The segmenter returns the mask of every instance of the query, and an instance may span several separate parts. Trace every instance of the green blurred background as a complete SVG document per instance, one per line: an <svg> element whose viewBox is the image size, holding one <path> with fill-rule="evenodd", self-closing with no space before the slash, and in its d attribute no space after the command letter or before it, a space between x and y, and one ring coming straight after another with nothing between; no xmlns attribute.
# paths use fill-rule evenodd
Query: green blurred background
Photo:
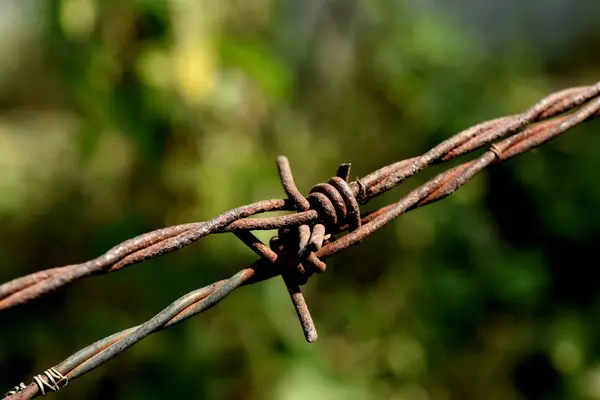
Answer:
<svg viewBox="0 0 600 400"><path fill-rule="evenodd" d="M41 269L90 260L127 238L159 227L206 219L235 206L262 199L283 197L273 159L287 154L302 192L334 175L338 163L353 162L353 176L361 176L385 164L419 154L462 129L487 119L523 111L551 91L600 80L599 1L587 0L304 0L175 0L169 1L1 0L0 15L0 282ZM482 173L451 197L403 216L361 244L329 260L327 273L311 279L304 289L320 335L315 345L306 344L285 288L279 278L239 290L211 311L149 338L57 394L58 399L390 399L399 400L508 399L600 399L600 292L595 273L600 222L600 149L599 122L591 122L538 149ZM87 279L38 300L0 313L0 388L8 388L48 368L89 343L146 320L182 294L230 275L256 257L231 235L210 237L181 251L108 275ZM365 206L364 211L392 202L445 166L438 166Z"/></svg>

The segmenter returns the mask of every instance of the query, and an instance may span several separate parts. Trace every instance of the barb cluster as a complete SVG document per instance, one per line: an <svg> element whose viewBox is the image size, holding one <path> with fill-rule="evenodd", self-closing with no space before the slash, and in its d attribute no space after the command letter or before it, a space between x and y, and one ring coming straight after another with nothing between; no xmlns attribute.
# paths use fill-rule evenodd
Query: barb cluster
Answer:
<svg viewBox="0 0 600 400"><path fill-rule="evenodd" d="M342 164L338 170L337 176L331 178L329 182L315 185L308 196L304 197L296 187L287 158L279 155L277 162L281 181L285 191L297 211L304 212L308 211L312 208L317 211L317 222L311 225L306 223L294 228L279 228L279 236L272 238L270 245L271 249L284 266L281 273L291 297L302 326L306 339L310 344L317 339L317 332L300 289L300 285L304 284L313 273L321 273L325 271L327 265L314 254L321 249L323 244L330 244L331 233L360 228L361 221L358 202L353 191L348 184L350 173L350 164ZM243 238L251 238L246 235L237 235L253 249L253 242ZM256 251L262 256L264 252Z"/></svg>
<svg viewBox="0 0 600 400"><path fill-rule="evenodd" d="M506 160L548 141L586 120L600 116L600 82L593 85L563 90L546 97L524 113L500 118L477 125L453 136L422 155L386 166L354 182L349 182L350 164L342 164L333 178L328 183L315 185L305 198L296 187L288 161L285 157L278 157L277 164L287 199L262 201L230 210L208 221L174 226L147 233L117 245L102 256L88 262L40 271L0 285L0 311L26 302L88 276L116 271L124 267L177 250L210 234L232 232L261 258L228 279L217 282L187 294L174 302L147 322L114 334L88 346L35 378L27 387L22 383L6 394L8 399L30 399L46 393L45 389L58 390L68 382L96 368L150 334L169 327L214 306L238 287L281 275L287 287L308 342L316 341L317 333L300 288L313 273L320 273L326 270L325 259L363 240L404 212L447 197L488 165ZM366 214L360 214L359 205L399 184L429 166L447 161L488 145L488 149L479 157L443 172L414 190L397 202ZM278 233L268 245L261 242L251 231L276 229ZM247 218L258 213L280 210L296 211L292 214L268 218Z"/></svg>

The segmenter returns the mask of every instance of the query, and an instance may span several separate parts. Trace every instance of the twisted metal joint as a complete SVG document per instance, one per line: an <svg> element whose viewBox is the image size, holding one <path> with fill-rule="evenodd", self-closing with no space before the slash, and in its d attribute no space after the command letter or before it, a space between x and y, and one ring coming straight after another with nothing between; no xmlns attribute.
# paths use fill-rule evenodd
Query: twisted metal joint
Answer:
<svg viewBox="0 0 600 400"><path fill-rule="evenodd" d="M25 389L26 389L26 386L22 381L19 385L15 386L10 390L4 394L3 398L5 398L21 392Z"/></svg>
<svg viewBox="0 0 600 400"><path fill-rule="evenodd" d="M40 393L44 396L46 395L46 388L50 389L50 390L55 392L66 386L68 383L68 378L60 373L55 367L53 367L36 376L33 378L36 384L38 385Z"/></svg>
<svg viewBox="0 0 600 400"><path fill-rule="evenodd" d="M353 231L361 227L361 217L357 197L348 183L351 165L347 163L340 165L336 175L327 182L314 185L308 196L304 197L297 188L295 184L288 159L283 156L278 156L277 163L281 182L289 200L293 203L296 210L300 212L311 210L316 210L318 217L314 222L303 224L293 228L280 228L277 236L271 239L271 249L281 258L283 267L282 275L290 293L302 325L304 329L305 336L309 342L316 340L316 330L302 296L299 286L306 284L309 277L316 273L321 273L325 271L327 265L314 254L324 245L335 240L332 234L347 231ZM359 199L363 188L359 187Z"/></svg>
<svg viewBox="0 0 600 400"><path fill-rule="evenodd" d="M280 156L277 161L283 186L289 199L293 202L298 210L305 211L312 209L317 211L318 219L312 223L303 224L295 228L285 228L279 230L279 239L287 249L286 254L297 254L299 263L297 270L300 276L310 276L313 272L320 273L325 272L326 264L314 255L325 243L333 241L332 234L347 231L353 231L361 227L361 218L358 202L348 182L350 170L350 164L342 164L338 170L338 175L330 179L328 183L320 183L314 186L307 197L301 195L294 183L287 158Z"/></svg>

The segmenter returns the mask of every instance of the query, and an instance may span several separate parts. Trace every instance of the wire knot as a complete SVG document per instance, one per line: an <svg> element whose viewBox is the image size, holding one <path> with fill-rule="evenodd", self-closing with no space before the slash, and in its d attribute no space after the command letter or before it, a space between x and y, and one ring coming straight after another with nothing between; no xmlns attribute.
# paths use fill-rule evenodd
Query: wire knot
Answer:
<svg viewBox="0 0 600 400"><path fill-rule="evenodd" d="M289 292L304 331L306 340L311 343L317 339L317 333L309 311L300 289L314 273L321 273L325 271L327 265L314 254L324 245L336 239L331 235L348 230L355 230L361 226L360 212L356 196L348 183L350 175L350 163L342 164L338 169L337 174L326 183L317 184L311 190L308 196L304 197L297 188L294 181L288 159L283 156L278 156L277 163L281 182L291 204L298 212L314 210L318 213L316 221L293 228L283 228L279 230L278 235L271 239L271 248L278 256L278 263L283 269L281 273ZM363 189L359 183L359 196Z"/></svg>
<svg viewBox="0 0 600 400"><path fill-rule="evenodd" d="M289 261L293 254L296 260L294 264L295 270L294 274L296 282L300 285L305 284L308 278L314 273L321 273L325 271L327 265L313 254L333 238L333 234L348 230L352 231L362 226L358 201L348 182L351 164L347 163L343 164L338 168L337 175L333 177L326 183L320 183L312 187L308 196L304 197L296 187L287 158L280 155L277 160L281 181L285 191L297 211L305 211L312 209L317 212L318 218L315 224L304 224L292 229L280 229L278 237L274 238L275 252L283 251Z"/></svg>

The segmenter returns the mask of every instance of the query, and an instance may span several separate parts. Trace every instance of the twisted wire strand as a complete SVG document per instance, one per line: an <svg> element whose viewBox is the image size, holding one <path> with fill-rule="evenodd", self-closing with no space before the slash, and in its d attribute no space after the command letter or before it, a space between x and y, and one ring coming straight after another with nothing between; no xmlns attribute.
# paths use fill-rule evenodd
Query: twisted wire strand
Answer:
<svg viewBox="0 0 600 400"><path fill-rule="evenodd" d="M306 199L295 186L286 157L277 158L280 175L288 199L258 202L231 210L209 221L175 226L157 230L126 241L90 262L45 270L16 279L0 286L0 310L14 306L89 275L115 271L126 266L176 250L212 233L232 232L260 257L258 261L229 278L184 295L144 324L116 333L81 350L49 370L68 382L98 367L150 334L169 327L214 306L238 287L282 275L286 284L308 341L316 338L316 331L300 289L301 281L314 272L323 272L326 258L360 242L403 213L449 196L487 166L504 161L546 142L588 119L600 116L600 82L590 86L567 89L548 96L522 114L499 118L474 126L448 139L421 156L408 159L386 166L354 182L348 183L350 164L341 164L337 174L343 184L332 179L329 184L336 190L335 194L324 184L316 185ZM349 206L348 195L353 198L352 204L361 204L395 186L431 165L447 161L485 146L490 146L482 155L439 174L395 203L360 216L357 206ZM29 399L42 395L42 388L36 378L29 386L9 392L8 399ZM264 244L249 231L261 229L279 229L279 236L272 240L270 246ZM259 213L280 210L297 210L295 214L271 218L246 218ZM331 241L331 235L349 230L347 234ZM310 267L314 262L319 268Z"/></svg>
<svg viewBox="0 0 600 400"><path fill-rule="evenodd" d="M116 246L103 255L88 262L37 272L0 285L0 311L28 301L90 275L116 271L126 266L176 250L194 242L209 234L242 230L274 229L295 226L314 221L318 218L317 211L311 210L281 217L244 219L251 215L270 211L293 210L295 203L282 200L268 200L233 209L209 221L168 227L144 234ZM545 97L523 114L499 118L479 124L463 131L440 144L421 156L398 162L382 168L350 184L354 195L362 194L357 200L362 203L389 190L418 172L433 164L449 160L482 147L497 139L515 132L532 122L550 118L570 110L598 96L600 92L600 82L593 85L563 90ZM525 142L521 144L524 148L514 147L506 157L519 154L529 145ZM529 133L533 140L543 140L543 135ZM545 132L550 127L537 127Z"/></svg>

